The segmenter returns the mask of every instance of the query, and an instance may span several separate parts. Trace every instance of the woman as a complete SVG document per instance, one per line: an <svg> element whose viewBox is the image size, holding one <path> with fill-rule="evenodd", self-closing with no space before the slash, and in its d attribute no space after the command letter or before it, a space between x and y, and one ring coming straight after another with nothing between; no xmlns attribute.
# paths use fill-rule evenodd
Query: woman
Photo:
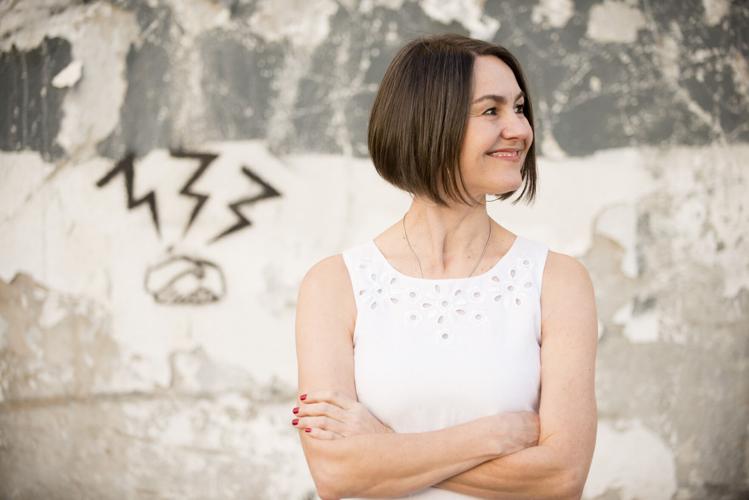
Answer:
<svg viewBox="0 0 749 500"><path fill-rule="evenodd" d="M517 60L504 48L455 34L421 38L403 46L389 66L374 102L369 125L369 148L375 167L383 178L414 196L405 216L377 237L315 264L304 277L299 292L296 326L300 394L292 424L298 427L306 458L321 497L516 498L580 498L590 464L597 426L594 378L597 326L594 293L587 270L574 258L551 251L541 243L514 234L487 216L486 194L506 199L523 187L518 198L535 196L536 174L532 108L523 73Z"/></svg>

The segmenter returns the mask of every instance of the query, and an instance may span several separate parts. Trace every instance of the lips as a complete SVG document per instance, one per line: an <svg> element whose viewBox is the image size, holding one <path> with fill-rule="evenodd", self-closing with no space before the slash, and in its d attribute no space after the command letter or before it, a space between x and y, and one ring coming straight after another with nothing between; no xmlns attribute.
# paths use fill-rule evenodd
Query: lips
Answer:
<svg viewBox="0 0 749 500"><path fill-rule="evenodd" d="M503 148L494 150L488 152L488 154L490 154L498 152L517 152L522 151L522 148Z"/></svg>
<svg viewBox="0 0 749 500"><path fill-rule="evenodd" d="M517 159L520 157L522 150L514 148L504 148L502 149L494 150L487 153L490 157L505 159Z"/></svg>

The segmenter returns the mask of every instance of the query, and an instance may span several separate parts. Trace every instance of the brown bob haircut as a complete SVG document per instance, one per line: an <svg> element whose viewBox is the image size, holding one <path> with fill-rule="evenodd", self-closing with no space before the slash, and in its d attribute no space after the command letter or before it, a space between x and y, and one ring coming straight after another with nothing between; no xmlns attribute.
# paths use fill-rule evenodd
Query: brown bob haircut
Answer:
<svg viewBox="0 0 749 500"><path fill-rule="evenodd" d="M455 34L444 34L423 37L413 40L400 49L388 67L378 90L370 115L368 134L368 148L375 167L380 176L393 185L410 193L424 195L439 205L448 206L442 192L451 200L470 205L477 200L466 200L463 193L468 193L458 166L469 113L472 94L474 61L477 56L496 56L510 67L520 88L525 94L524 113L535 133L531 100L520 63L506 48L483 41ZM514 203L526 196L528 204L535 198L537 175L534 139L521 170L523 188ZM499 200L505 200L517 192L497 194Z"/></svg>

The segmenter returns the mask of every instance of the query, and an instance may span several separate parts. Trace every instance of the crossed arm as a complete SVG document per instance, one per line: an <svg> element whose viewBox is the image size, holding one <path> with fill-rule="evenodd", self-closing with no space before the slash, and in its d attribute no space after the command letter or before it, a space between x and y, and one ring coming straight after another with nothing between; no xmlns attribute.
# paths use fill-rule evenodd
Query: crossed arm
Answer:
<svg viewBox="0 0 749 500"><path fill-rule="evenodd" d="M463 424L431 432L417 433L398 433L388 432L352 435L341 439L318 439L302 434L302 442L319 495L324 499L329 499L353 496L376 497L402 496L420 490L465 471L500 454L495 440L488 439L492 434L492 424L499 421L490 416Z"/></svg>
<svg viewBox="0 0 749 500"><path fill-rule="evenodd" d="M584 267L571 257L550 252L544 273L542 296L541 394L539 410L540 427L538 444L513 453L503 448L501 415L486 417L438 431L414 434L379 432L347 436L343 439L320 439L317 431L300 433L304 451L320 496L327 499L354 496L380 497L404 495L432 486L478 497L511 499L546 498L580 498L595 445L596 421L594 379L597 332L595 301L589 276ZM296 324L300 391L331 389L355 399L351 334L355 319L355 307L345 266L339 255L322 260L309 271L300 288Z"/></svg>

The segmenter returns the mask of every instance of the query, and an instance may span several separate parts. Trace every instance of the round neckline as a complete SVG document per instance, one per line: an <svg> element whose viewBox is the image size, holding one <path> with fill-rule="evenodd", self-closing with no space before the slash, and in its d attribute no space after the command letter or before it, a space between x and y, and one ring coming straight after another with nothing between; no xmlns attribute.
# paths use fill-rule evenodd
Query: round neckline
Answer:
<svg viewBox="0 0 749 500"><path fill-rule="evenodd" d="M451 282L468 281L483 278L494 272L503 263L504 263L515 250L522 236L516 234L514 239L508 250L499 258L497 262L490 267L487 271L473 276L453 278L424 278L408 275L401 272L391 264L379 248L373 239L369 241L370 246L374 248L374 252L390 271L401 277L415 281L422 282Z"/></svg>

